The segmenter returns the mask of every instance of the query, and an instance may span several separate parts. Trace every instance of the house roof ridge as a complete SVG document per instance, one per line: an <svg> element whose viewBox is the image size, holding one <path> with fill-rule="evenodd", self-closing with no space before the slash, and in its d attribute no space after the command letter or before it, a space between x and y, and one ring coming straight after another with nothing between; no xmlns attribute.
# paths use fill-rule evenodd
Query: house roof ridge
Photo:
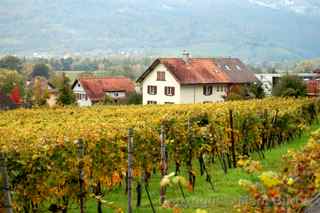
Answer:
<svg viewBox="0 0 320 213"><path fill-rule="evenodd" d="M81 77L76 78L80 80L85 79L130 79L130 78L123 76L79 76Z"/></svg>
<svg viewBox="0 0 320 213"><path fill-rule="evenodd" d="M200 59L206 60L210 60L225 59L240 60L239 58L235 57L190 57L191 60L195 59L198 60L202 60ZM180 57L160 57L157 59L161 60L174 59L181 59L181 60L184 58Z"/></svg>

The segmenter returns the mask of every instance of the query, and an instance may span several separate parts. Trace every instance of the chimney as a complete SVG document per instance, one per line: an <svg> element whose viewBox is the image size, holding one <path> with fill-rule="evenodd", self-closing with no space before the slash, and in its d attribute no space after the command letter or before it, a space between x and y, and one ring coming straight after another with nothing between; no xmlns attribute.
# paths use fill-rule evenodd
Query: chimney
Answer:
<svg viewBox="0 0 320 213"><path fill-rule="evenodd" d="M187 64L189 64L191 58L190 53L185 50L183 50L182 57L183 61Z"/></svg>

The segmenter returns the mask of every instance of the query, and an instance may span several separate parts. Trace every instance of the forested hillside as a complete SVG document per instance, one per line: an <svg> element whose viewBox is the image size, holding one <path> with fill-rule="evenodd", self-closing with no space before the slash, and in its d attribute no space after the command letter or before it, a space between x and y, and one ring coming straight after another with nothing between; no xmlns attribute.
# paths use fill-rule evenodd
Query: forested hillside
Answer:
<svg viewBox="0 0 320 213"><path fill-rule="evenodd" d="M194 55L205 56L212 55L239 56L243 59L254 62L259 61L308 58L320 56L320 43L315 41L320 35L320 16L318 12L319 4L315 1L305 0L283 1L261 0L160 0L151 2L146 0L93 0L89 1L63 0L48 1L42 0L1 0L0 7L0 54L14 53L23 54L32 54L36 52L44 52L54 54L62 54L66 52L105 54L117 52L123 52L159 55L175 55L183 49L189 49Z"/></svg>

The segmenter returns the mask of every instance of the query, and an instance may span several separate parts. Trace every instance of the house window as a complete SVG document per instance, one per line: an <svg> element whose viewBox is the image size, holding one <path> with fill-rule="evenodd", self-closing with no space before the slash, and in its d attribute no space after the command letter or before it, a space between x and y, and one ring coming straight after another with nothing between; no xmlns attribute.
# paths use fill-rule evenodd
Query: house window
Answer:
<svg viewBox="0 0 320 213"><path fill-rule="evenodd" d="M238 65L236 65L236 69L240 71L242 70L240 66Z"/></svg>
<svg viewBox="0 0 320 213"><path fill-rule="evenodd" d="M157 104L157 101L147 101L147 104Z"/></svg>
<svg viewBox="0 0 320 213"><path fill-rule="evenodd" d="M165 102L165 104L174 104L174 102Z"/></svg>
<svg viewBox="0 0 320 213"><path fill-rule="evenodd" d="M88 98L87 94L76 93L75 96L76 96L76 100L88 100Z"/></svg>
<svg viewBox="0 0 320 213"><path fill-rule="evenodd" d="M219 92L223 92L224 91L224 87L219 85L216 87L216 91Z"/></svg>
<svg viewBox="0 0 320 213"><path fill-rule="evenodd" d="M157 72L157 81L165 81L165 72L161 71Z"/></svg>
<svg viewBox="0 0 320 213"><path fill-rule="evenodd" d="M152 95L156 95L157 93L157 86L148 86L148 94Z"/></svg>
<svg viewBox="0 0 320 213"><path fill-rule="evenodd" d="M174 96L175 94L175 87L165 87L165 95L170 96Z"/></svg>
<svg viewBox="0 0 320 213"><path fill-rule="evenodd" d="M230 66L226 65L224 66L225 68L226 69L230 71L231 70Z"/></svg>
<svg viewBox="0 0 320 213"><path fill-rule="evenodd" d="M203 94L206 96L212 95L213 90L212 86L206 85L203 87Z"/></svg>

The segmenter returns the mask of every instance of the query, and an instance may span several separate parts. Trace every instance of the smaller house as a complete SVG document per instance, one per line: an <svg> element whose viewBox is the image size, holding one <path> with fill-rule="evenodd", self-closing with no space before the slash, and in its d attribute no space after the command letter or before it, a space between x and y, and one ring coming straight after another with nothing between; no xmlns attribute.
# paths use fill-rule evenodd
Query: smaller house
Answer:
<svg viewBox="0 0 320 213"><path fill-rule="evenodd" d="M90 106L96 103L104 101L108 97L112 99L116 103L120 102L128 97L128 94L135 92L135 86L133 82L129 78L123 77L82 77L75 80L72 85L72 89L76 97L77 102L79 106Z"/></svg>
<svg viewBox="0 0 320 213"><path fill-rule="evenodd" d="M33 91L38 89L41 94L39 95L43 96L47 96L46 98L46 102L48 106L52 107L55 106L57 102L58 92L57 88L46 79L45 78L37 77L27 82L27 88L31 89ZM40 88L35 88L38 87Z"/></svg>

